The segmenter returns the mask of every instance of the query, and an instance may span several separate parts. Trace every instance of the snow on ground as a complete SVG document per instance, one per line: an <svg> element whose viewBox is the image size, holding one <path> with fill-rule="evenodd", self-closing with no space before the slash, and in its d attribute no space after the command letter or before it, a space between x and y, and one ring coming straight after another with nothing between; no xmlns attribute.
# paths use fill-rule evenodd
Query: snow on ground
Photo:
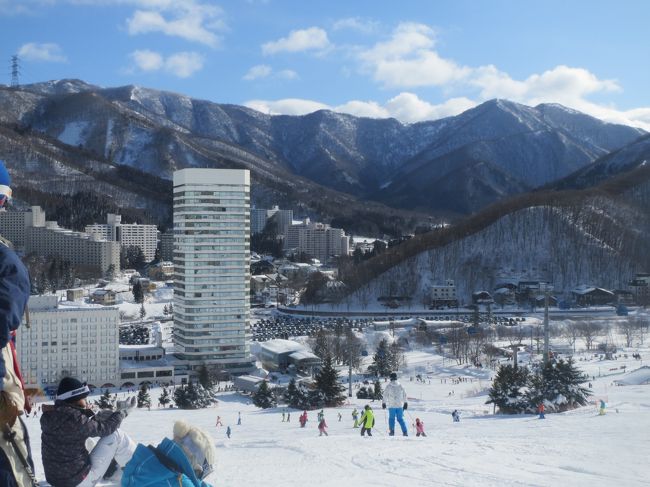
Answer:
<svg viewBox="0 0 650 487"><path fill-rule="evenodd" d="M254 407L247 397L233 392L219 393L217 407L197 411L163 410L137 410L123 422L123 429L139 442L157 444L165 434L170 436L174 420L183 418L205 429L214 439L218 455L216 470L208 480L215 486L359 486L422 486L433 485L456 486L636 486L647 485L650 420L650 385L614 386L614 380L631 374L650 358L650 349L642 349L643 361L622 358L605 361L586 353L578 358L578 363L592 378L594 397L588 406L562 414L550 414L542 421L531 415L507 416L493 415L491 405L484 405L491 371L457 364L434 353L419 351L407 353L408 370L401 378L410 399L406 417L409 426L409 438L387 436L386 416L378 403L371 403L377 417L372 438L360 438L358 429L352 427L351 412L354 407L361 409L368 401L354 399L343 407L324 409L330 437L318 437L316 411L310 411L307 427L301 430L297 422L299 411L291 410L291 423L282 423L282 408L261 410ZM39 422L33 418L27 418L38 474L42 478ZM427 438L415 438L412 424L417 416L424 421ZM599 417L594 402L601 397L608 401L608 413ZM450 414L455 408L461 412L461 423L453 423ZM229 424L233 430L232 439L226 439L225 428ZM225 426L215 427L216 415L220 415ZM150 393L154 404L160 392L154 388ZM236 425L238 411L242 416L242 426ZM415 379L417 373L423 377L423 383Z"/></svg>

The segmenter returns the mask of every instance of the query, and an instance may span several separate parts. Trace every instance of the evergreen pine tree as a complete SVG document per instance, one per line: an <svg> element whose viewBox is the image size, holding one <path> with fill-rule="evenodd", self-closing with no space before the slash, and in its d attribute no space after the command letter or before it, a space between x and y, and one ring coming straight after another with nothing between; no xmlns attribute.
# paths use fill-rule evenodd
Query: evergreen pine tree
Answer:
<svg viewBox="0 0 650 487"><path fill-rule="evenodd" d="M373 362L370 368L377 376L386 377L391 373L391 355L389 347L388 340L385 338L380 341L373 357Z"/></svg>
<svg viewBox="0 0 650 487"><path fill-rule="evenodd" d="M137 281L133 286L132 291L133 297L135 302L138 303L143 303L144 299L144 293L141 282Z"/></svg>
<svg viewBox="0 0 650 487"><path fill-rule="evenodd" d="M111 410L113 409L113 404L114 406L113 400L108 389L105 389L104 393L100 396L99 400L95 401L95 403L100 409Z"/></svg>
<svg viewBox="0 0 650 487"><path fill-rule="evenodd" d="M323 361L323 366L316 375L315 380L316 386L316 390L322 393L324 404L329 407L335 407L345 403L345 396L343 393L344 387L338 382L338 373L334 367L331 356L327 355Z"/></svg>
<svg viewBox="0 0 650 487"><path fill-rule="evenodd" d="M368 391L365 386L363 386L357 391L356 396L359 399L368 399Z"/></svg>
<svg viewBox="0 0 650 487"><path fill-rule="evenodd" d="M159 404L164 408L168 404L171 402L171 398L168 390L166 386L163 386L161 394L158 399Z"/></svg>
<svg viewBox="0 0 650 487"><path fill-rule="evenodd" d="M147 314L144 306L144 303L142 303L141 306L139 313L140 318L143 319L146 315Z"/></svg>
<svg viewBox="0 0 650 487"><path fill-rule="evenodd" d="M525 367L518 367L516 368L512 365L503 365L499 368L489 392L489 399L485 404L495 404L499 411L503 413L510 414L521 413L527 410L529 406L529 400L525 393L525 390L529 382L529 370Z"/></svg>
<svg viewBox="0 0 650 487"><path fill-rule="evenodd" d="M186 386L181 386L175 388L173 395L176 406L180 409L190 409L187 398Z"/></svg>
<svg viewBox="0 0 650 487"><path fill-rule="evenodd" d="M403 363L404 355L401 348L396 341L389 345L389 367L390 371L395 371L399 370Z"/></svg>
<svg viewBox="0 0 650 487"><path fill-rule="evenodd" d="M297 393L297 389L296 382L294 378L292 378L289 383L287 389L283 395L283 400L289 405L294 405L295 399Z"/></svg>
<svg viewBox="0 0 650 487"><path fill-rule="evenodd" d="M530 387L528 392L529 410L534 413L539 404L543 402L549 412L554 411L561 412L587 404L590 393L588 389L584 388L580 384L585 382L589 379L576 367L571 357L568 361L560 360L550 360L535 374L530 378Z"/></svg>
<svg viewBox="0 0 650 487"><path fill-rule="evenodd" d="M145 383L141 385L137 398L137 407L139 408L146 407L150 407L151 403L150 396L148 392L148 387Z"/></svg>
<svg viewBox="0 0 650 487"><path fill-rule="evenodd" d="M205 389L212 389L212 380L209 372L206 366L202 365L198 371L198 381L201 386Z"/></svg>
<svg viewBox="0 0 650 487"><path fill-rule="evenodd" d="M373 399L376 400L380 400L383 398L383 394L380 382L379 380L376 380L374 384Z"/></svg>
<svg viewBox="0 0 650 487"><path fill-rule="evenodd" d="M275 398L272 391L269 387L267 381L262 381L259 386L257 391L252 395L253 404L258 407L265 409L270 408L275 406L276 404Z"/></svg>

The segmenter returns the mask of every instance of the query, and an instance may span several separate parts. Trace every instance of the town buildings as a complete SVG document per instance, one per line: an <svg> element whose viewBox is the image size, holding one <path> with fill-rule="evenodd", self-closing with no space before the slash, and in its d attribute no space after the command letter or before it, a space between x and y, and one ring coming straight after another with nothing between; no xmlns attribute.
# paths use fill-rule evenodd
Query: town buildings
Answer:
<svg viewBox="0 0 650 487"><path fill-rule="evenodd" d="M56 386L62 377L69 376L77 377L95 387L110 386L116 385L119 367L119 337L118 333L119 315L118 308L95 305L80 305L79 303L57 302L57 296L30 296L29 305L30 326L22 326L18 329L16 342L21 364L21 369L26 388L38 390Z"/></svg>
<svg viewBox="0 0 650 487"><path fill-rule="evenodd" d="M121 215L111 214L107 214L107 224L86 225L85 232L105 240L119 242L122 247L128 247L132 246L139 247L142 251L147 262L152 261L155 257L158 239L158 231L156 225L137 224L126 224L121 222Z"/></svg>
<svg viewBox="0 0 650 487"><path fill-rule="evenodd" d="M334 228L322 223L312 222L306 218L303 222L297 225L292 225L288 228L285 240L285 249L306 254L321 261L325 261L332 257L345 255L349 255L349 238L342 229Z"/></svg>
<svg viewBox="0 0 650 487"><path fill-rule="evenodd" d="M247 336L250 331L250 174L248 170L210 169L191 168L177 171L173 174L174 196L174 341L177 357L194 369L204 366L226 372L239 372L248 370L252 366Z"/></svg>
<svg viewBox="0 0 650 487"><path fill-rule="evenodd" d="M261 233L264 229L268 221L272 219L276 225L276 231L277 235L281 235L286 237L288 228L293 224L293 210L282 210L277 205L269 209L259 209L255 208L251 209L251 235Z"/></svg>

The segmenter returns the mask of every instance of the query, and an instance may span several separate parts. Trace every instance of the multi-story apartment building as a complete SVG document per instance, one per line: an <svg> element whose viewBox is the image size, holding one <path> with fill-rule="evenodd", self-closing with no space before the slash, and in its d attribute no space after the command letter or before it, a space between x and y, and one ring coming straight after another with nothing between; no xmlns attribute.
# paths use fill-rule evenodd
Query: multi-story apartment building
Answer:
<svg viewBox="0 0 650 487"><path fill-rule="evenodd" d="M83 267L92 272L103 273L112 265L117 272L120 268L120 248L118 242L110 242L100 237L59 227L56 222L46 221L46 214L39 206L33 206L27 211L0 211L0 235L12 242L15 248L28 254L33 253L45 256L58 256L67 260L79 267Z"/></svg>
<svg viewBox="0 0 650 487"><path fill-rule="evenodd" d="M122 247L136 246L142 250L147 262L152 261L155 257L158 239L158 231L156 225L127 224L121 222L121 215L111 214L107 214L107 224L96 224L85 226L85 232L108 241L118 241Z"/></svg>
<svg viewBox="0 0 650 487"><path fill-rule="evenodd" d="M457 292L455 284L453 280L447 280L445 284L431 285L431 307L446 306L458 306Z"/></svg>
<svg viewBox="0 0 650 487"><path fill-rule="evenodd" d="M303 252L322 261L326 260L333 256L349 255L349 236L346 236L343 229L333 228L326 224L313 222L306 218L301 224L288 226L287 236L285 240L285 248L299 252Z"/></svg>
<svg viewBox="0 0 650 487"><path fill-rule="evenodd" d="M104 273L112 266L115 271L120 271L120 243L109 241L81 232L77 232L62 228L55 222L46 221L44 226L35 226L28 228L25 253L34 253L46 256L55 255L67 260L79 267L85 268L89 271Z"/></svg>
<svg viewBox="0 0 650 487"><path fill-rule="evenodd" d="M250 174L248 170L204 169L193 168L176 171L173 176L174 196L174 341L177 357L185 361L193 370L203 365L228 372L239 372L251 369L251 359L247 337L250 331L250 269Z"/></svg>
<svg viewBox="0 0 650 487"><path fill-rule="evenodd" d="M24 250L26 245L26 241L28 229L34 226L44 226L46 218L45 213L39 206L32 206L28 211L10 211L0 210L0 235L11 242L17 250Z"/></svg>
<svg viewBox="0 0 650 487"><path fill-rule="evenodd" d="M21 326L17 333L17 350L26 387L37 389L56 386L63 376L74 376L97 387L115 385L119 380L119 311L117 307L111 307L87 305L82 307L77 303L57 303L57 296L31 296L29 301L30 319L31 327Z"/></svg>
<svg viewBox="0 0 650 487"><path fill-rule="evenodd" d="M292 224L293 220L293 210L282 210L277 205L269 209L251 209L251 235L261 233L264 229L269 219L273 218L277 226L277 234L280 235L286 236L288 229Z"/></svg>
<svg viewBox="0 0 650 487"><path fill-rule="evenodd" d="M166 261L173 262L174 240L174 236L173 231L169 231L161 234L161 243L160 241L161 249L161 260Z"/></svg>

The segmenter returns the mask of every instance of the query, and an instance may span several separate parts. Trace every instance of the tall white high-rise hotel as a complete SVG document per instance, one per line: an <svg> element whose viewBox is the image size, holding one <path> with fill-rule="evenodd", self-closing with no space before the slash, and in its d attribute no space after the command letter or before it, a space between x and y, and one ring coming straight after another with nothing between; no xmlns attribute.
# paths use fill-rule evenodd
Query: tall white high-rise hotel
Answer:
<svg viewBox="0 0 650 487"><path fill-rule="evenodd" d="M247 370L252 366L247 338L250 330L250 174L248 170L212 169L191 168L177 171L173 174L174 198L174 341L178 358L188 361L193 370L201 366L232 372Z"/></svg>

